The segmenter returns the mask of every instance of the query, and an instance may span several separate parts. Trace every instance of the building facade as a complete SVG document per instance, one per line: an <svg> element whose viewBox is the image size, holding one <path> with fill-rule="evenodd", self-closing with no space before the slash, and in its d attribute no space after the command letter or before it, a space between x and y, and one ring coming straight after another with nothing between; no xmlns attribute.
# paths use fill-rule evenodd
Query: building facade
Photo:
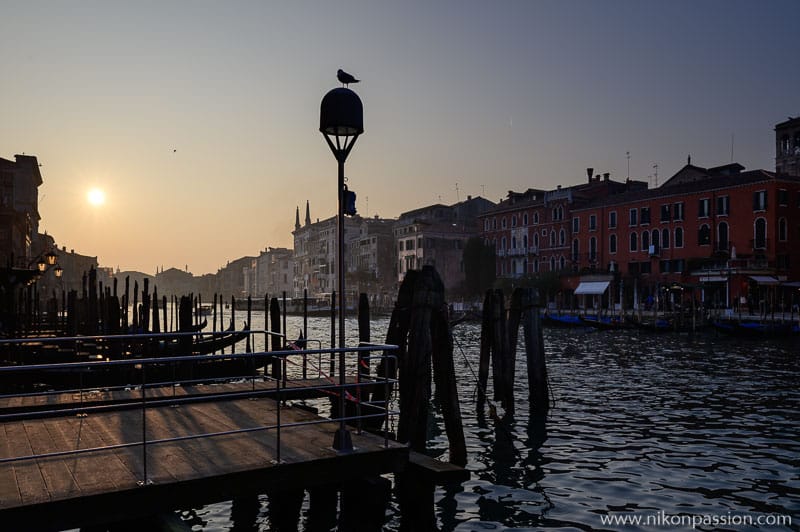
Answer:
<svg viewBox="0 0 800 532"><path fill-rule="evenodd" d="M394 224L394 234L398 284L402 281L408 271L419 269L426 265L433 265L441 277L447 291L459 290L465 281L463 258L463 249L468 239L479 234L479 218L496 205L492 202L480 197L473 198L469 195L467 200L450 206L435 204L403 213Z"/></svg>

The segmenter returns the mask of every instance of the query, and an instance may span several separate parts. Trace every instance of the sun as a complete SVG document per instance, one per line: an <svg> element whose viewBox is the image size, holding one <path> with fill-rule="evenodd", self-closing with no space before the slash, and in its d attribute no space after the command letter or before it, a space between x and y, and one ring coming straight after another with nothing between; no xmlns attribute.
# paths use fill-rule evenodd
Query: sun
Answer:
<svg viewBox="0 0 800 532"><path fill-rule="evenodd" d="M87 201L93 206L100 206L105 203L106 197L104 191L98 188L91 188L87 193Z"/></svg>

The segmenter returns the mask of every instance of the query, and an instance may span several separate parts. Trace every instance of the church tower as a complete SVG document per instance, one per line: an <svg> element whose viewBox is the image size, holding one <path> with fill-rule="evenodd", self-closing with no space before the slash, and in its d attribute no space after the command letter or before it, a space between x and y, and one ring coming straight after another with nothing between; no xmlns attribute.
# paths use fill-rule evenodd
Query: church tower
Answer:
<svg viewBox="0 0 800 532"><path fill-rule="evenodd" d="M299 206L297 206L296 209L296 215L295 226L295 231L297 231L300 227L299 210Z"/></svg>
<svg viewBox="0 0 800 532"><path fill-rule="evenodd" d="M305 221L305 225L307 226L311 224L309 201L307 200L306 206Z"/></svg>

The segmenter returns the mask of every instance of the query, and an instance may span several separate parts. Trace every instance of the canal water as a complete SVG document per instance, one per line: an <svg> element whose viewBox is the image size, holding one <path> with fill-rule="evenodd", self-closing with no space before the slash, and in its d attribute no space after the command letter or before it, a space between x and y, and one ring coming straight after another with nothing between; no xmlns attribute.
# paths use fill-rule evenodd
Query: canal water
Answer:
<svg viewBox="0 0 800 532"><path fill-rule="evenodd" d="M436 489L436 515L441 530L553 530L688 529L693 517L698 529L747 530L746 520L760 520L768 530L798 530L800 518L800 342L743 341L706 334L688 335L617 331L545 329L544 336L550 383L555 404L545 425L529 418L523 349L517 359L516 416L497 421L475 409L480 324L467 323L455 327L455 362L471 479L458 488ZM267 497L245 503L222 503L181 511L181 517L197 531L270 530ZM439 411L434 410L429 445L433 456L447 458L447 443ZM310 336L330 345L330 319L310 319ZM372 321L372 341L384 340L388 318ZM386 530L399 530L400 517L394 503L387 512ZM298 335L302 320L290 316L287 329L290 337ZM607 521L610 517L640 519L640 525L633 525ZM348 335L356 342L356 321L347 320ZM254 313L253 327L263 327L263 313Z"/></svg>

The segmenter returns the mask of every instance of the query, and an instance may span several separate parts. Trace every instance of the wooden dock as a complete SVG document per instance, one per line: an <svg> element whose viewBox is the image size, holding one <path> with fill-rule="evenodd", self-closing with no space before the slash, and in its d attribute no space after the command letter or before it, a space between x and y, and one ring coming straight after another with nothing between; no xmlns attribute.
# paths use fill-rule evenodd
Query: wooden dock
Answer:
<svg viewBox="0 0 800 532"><path fill-rule="evenodd" d="M278 464L277 429L257 430L278 424L277 401L267 397L184 403L178 409L165 403L149 405L145 410L132 408L90 413L87 417L56 414L0 423L0 476L0 527L5 530L62 529L134 519L180 508L201 505L255 493L268 493L337 483L400 470L408 463L408 447L351 429L354 451L340 454L331 447L338 424L321 418L301 408L280 407L280 460ZM126 444L134 445L67 455L11 461L5 459ZM233 431L242 429L257 429L249 432L152 443L157 440ZM188 387L180 387L180 394L188 393ZM142 446L143 433L150 444Z"/></svg>

